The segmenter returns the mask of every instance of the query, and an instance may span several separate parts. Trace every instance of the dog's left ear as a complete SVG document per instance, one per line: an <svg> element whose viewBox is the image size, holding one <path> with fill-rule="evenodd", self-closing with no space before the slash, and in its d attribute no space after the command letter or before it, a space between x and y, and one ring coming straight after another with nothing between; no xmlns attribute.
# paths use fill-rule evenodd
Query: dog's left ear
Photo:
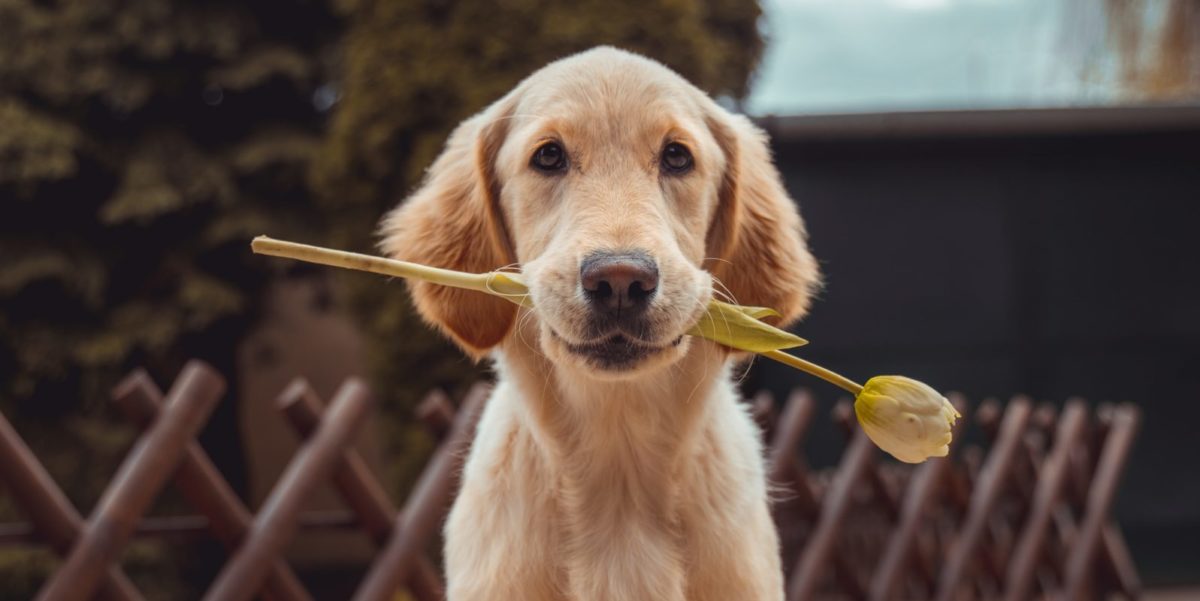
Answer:
<svg viewBox="0 0 1200 601"><path fill-rule="evenodd" d="M780 325L785 326L804 316L820 283L819 269L807 246L807 235L796 204L789 196L773 163L765 133L743 116L731 114L713 103L705 120L725 155L726 166L721 185L720 203L708 234L708 262L704 265L727 288L739 304L772 308L781 314Z"/></svg>
<svg viewBox="0 0 1200 601"><path fill-rule="evenodd" d="M442 153L431 166L421 187L397 208L386 216L381 225L383 252L392 258L472 273L491 271L515 262L498 202L499 187L495 176L493 160L506 135L505 100L501 100L481 113L464 122L452 133ZM420 281L409 281L408 286L417 309L424 319L444 332L469 354L478 359L507 336L515 320L516 306L505 300L478 292L447 287Z"/></svg>

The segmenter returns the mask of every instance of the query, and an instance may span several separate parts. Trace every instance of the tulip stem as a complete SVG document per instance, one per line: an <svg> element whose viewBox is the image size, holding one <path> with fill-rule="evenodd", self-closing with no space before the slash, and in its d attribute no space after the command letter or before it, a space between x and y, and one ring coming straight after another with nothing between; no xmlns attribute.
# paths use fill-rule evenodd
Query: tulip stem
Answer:
<svg viewBox="0 0 1200 601"><path fill-rule="evenodd" d="M258 236L251 242L254 253L289 258L336 267L365 271L396 277L413 278L442 285L473 290L497 295L520 305L530 307L528 291L520 281L510 281L518 275L497 272L478 274L465 273L379 257L330 249ZM857 397L864 387L828 369L777 349L760 354L825 380L848 391Z"/></svg>
<svg viewBox="0 0 1200 601"><path fill-rule="evenodd" d="M837 373L796 356L779 350L773 350L761 354L766 357L825 380L851 393L856 397L862 392L863 386Z"/></svg>
<svg viewBox="0 0 1200 601"><path fill-rule="evenodd" d="M275 239L265 236L258 236L252 242L252 249L255 253L287 258L336 267L370 272L394 277L413 278L438 284L489 293L489 273L479 274L466 273L396 260Z"/></svg>

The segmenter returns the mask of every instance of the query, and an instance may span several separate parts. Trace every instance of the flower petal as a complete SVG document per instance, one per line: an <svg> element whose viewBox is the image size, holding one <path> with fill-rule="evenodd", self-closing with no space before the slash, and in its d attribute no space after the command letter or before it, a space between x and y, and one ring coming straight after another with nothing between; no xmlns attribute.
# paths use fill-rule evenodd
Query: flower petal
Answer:
<svg viewBox="0 0 1200 601"><path fill-rule="evenodd" d="M865 432L877 446L904 462L919 463L930 457L947 455L953 435L952 428L959 414L941 394L924 383L900 376L878 376L868 381L856 398L854 410Z"/></svg>

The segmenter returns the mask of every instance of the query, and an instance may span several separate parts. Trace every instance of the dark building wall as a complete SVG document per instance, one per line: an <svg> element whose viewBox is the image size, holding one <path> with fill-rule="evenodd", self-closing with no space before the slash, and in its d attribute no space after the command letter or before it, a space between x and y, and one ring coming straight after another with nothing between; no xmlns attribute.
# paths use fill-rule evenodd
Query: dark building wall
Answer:
<svg viewBox="0 0 1200 601"><path fill-rule="evenodd" d="M812 342L802 354L860 379L885 372L909 375L977 399L1025 393L1037 400L1060 402L1073 395L1094 401L1134 401L1144 409L1144 425L1116 509L1148 581L1200 580L1200 463L1200 125L1194 118L1131 124L1114 112L1112 121L1048 119L1043 113L1029 117L1052 125L1022 127L1020 112L1008 112L999 126L985 115L960 127L940 127L935 115L901 132L892 128L786 127L771 123L777 162L809 226L812 249L823 265L827 285L807 320L795 329ZM840 392L781 366L759 361L750 382L779 391L809 385L829 402ZM815 462L831 461L838 444L834 432L818 432L812 443Z"/></svg>

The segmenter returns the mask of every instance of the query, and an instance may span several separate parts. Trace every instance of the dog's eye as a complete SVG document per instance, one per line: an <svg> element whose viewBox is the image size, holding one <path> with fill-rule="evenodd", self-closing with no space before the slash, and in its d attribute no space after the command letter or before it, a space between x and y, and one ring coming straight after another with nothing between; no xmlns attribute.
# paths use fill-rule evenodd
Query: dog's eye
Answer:
<svg viewBox="0 0 1200 601"><path fill-rule="evenodd" d="M693 158L689 150L684 145L677 143L669 143L664 148L662 153L661 162L664 170L673 174L680 174L685 173L691 169L693 165Z"/></svg>
<svg viewBox="0 0 1200 601"><path fill-rule="evenodd" d="M567 158L565 150L558 143L550 142L539 147L535 152L531 160L531 165L537 169L546 172L556 172L564 170L567 165Z"/></svg>

